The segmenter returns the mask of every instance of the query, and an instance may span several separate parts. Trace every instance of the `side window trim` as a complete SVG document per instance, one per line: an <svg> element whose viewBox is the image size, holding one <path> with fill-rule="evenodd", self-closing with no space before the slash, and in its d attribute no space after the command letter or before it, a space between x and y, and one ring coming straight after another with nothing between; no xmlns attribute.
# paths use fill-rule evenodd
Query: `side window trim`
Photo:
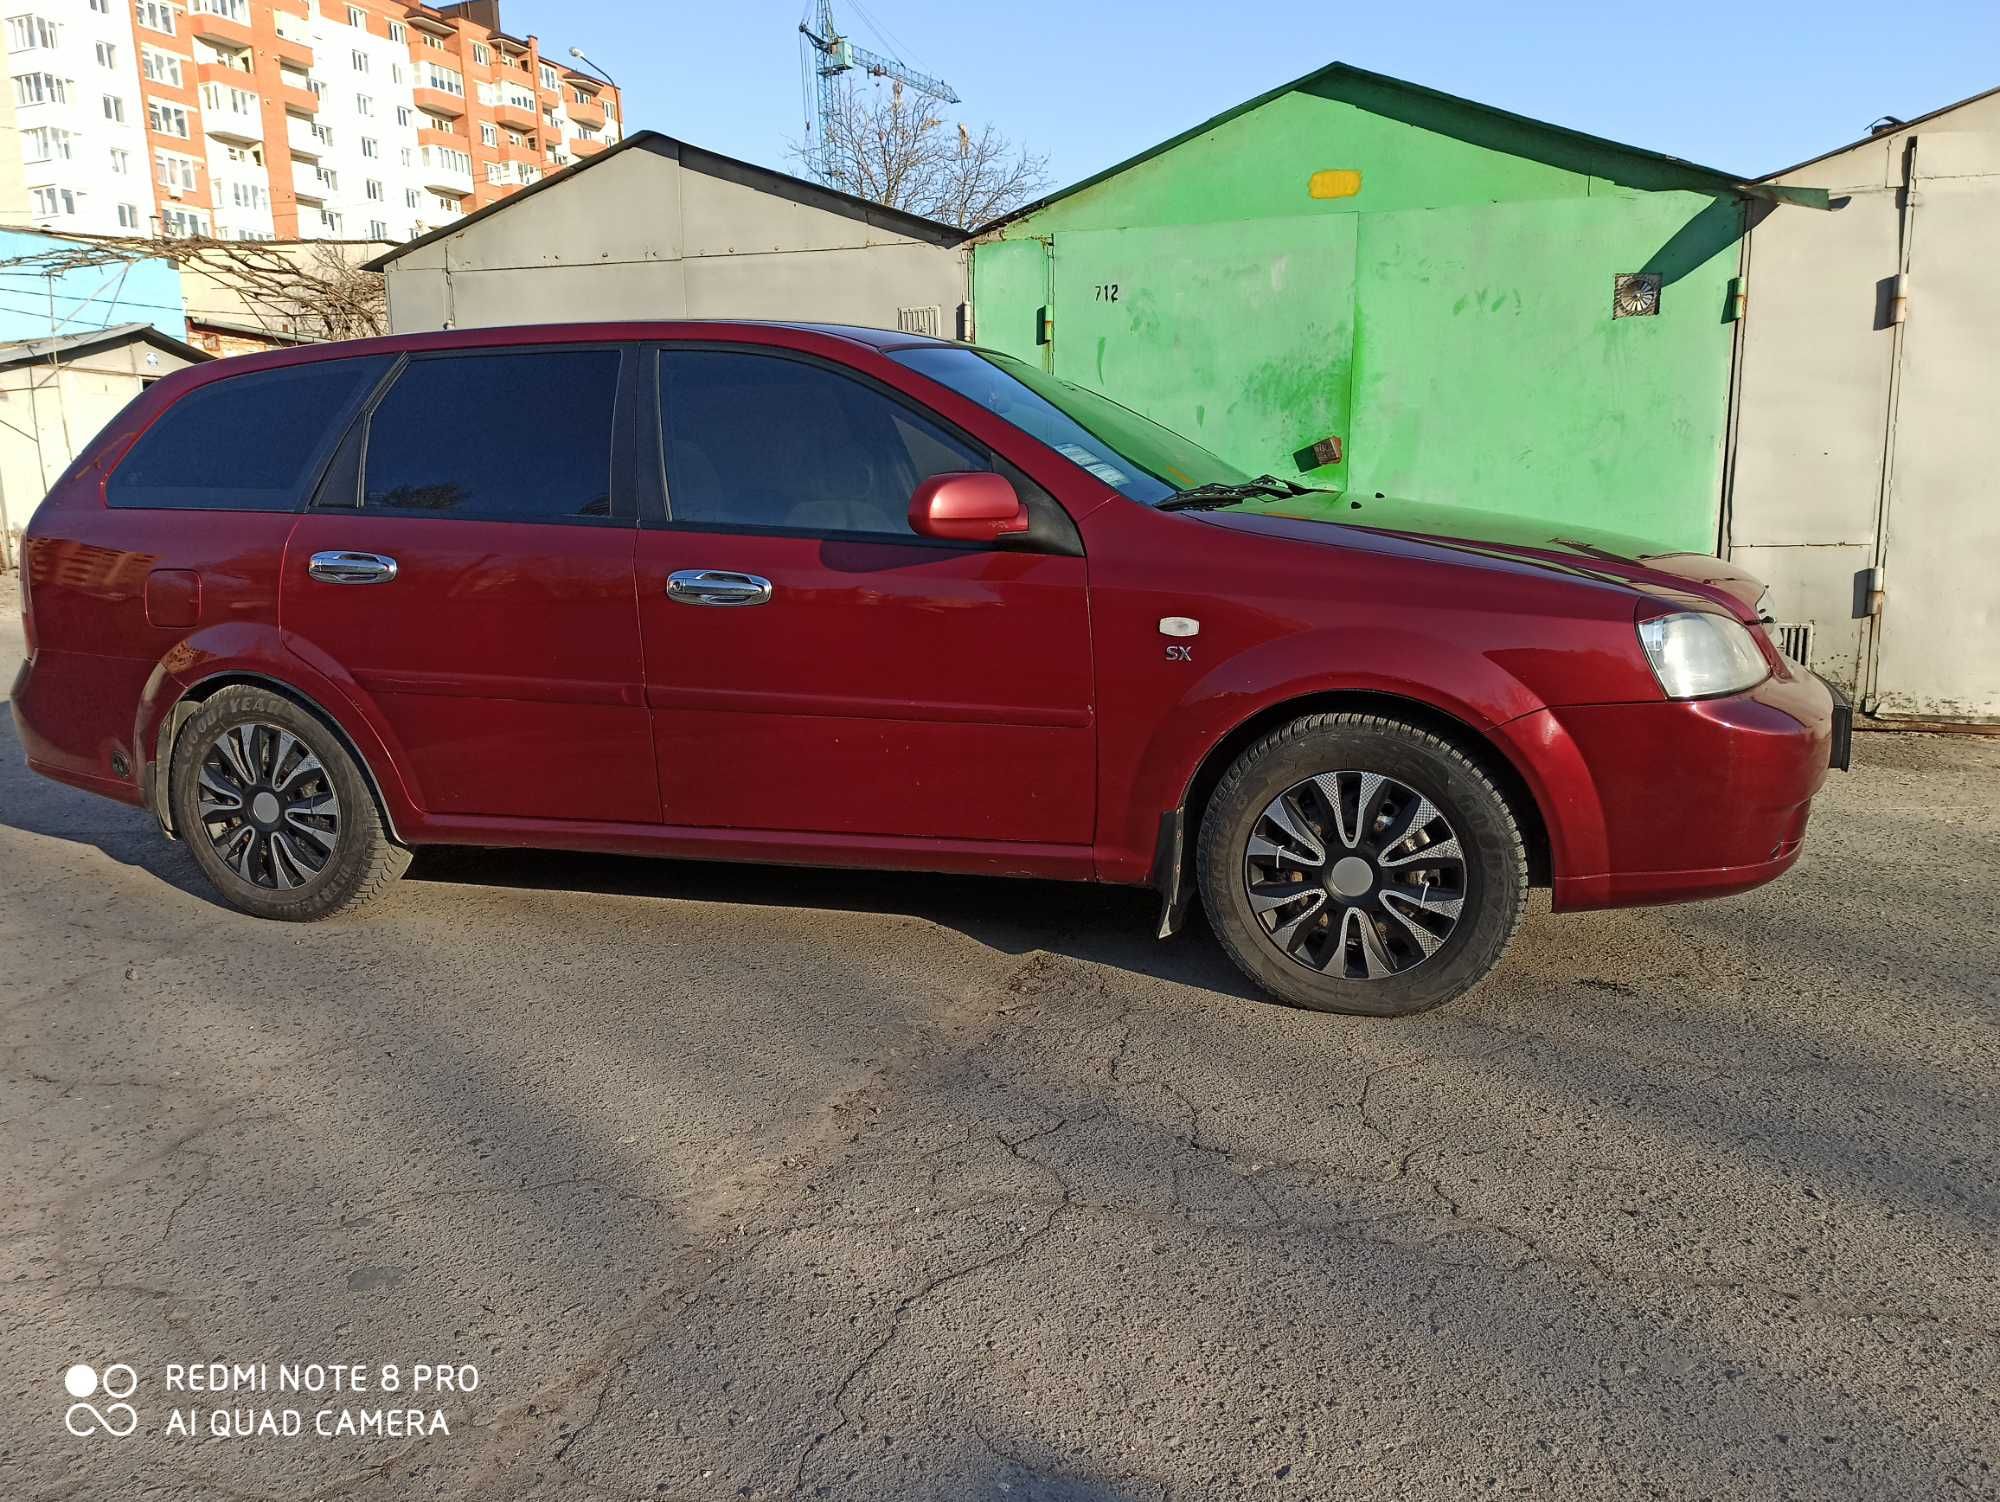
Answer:
<svg viewBox="0 0 2000 1502"><path fill-rule="evenodd" d="M644 346L638 454L642 528L711 534L797 537L959 552L1044 552L1081 556L1083 550L1073 523L1055 501L990 446L915 399L866 372L814 353L786 347L703 339L655 341ZM1045 510L1054 512L1053 525L1035 529L1048 535L1021 543L980 544L881 532L764 525L674 518L672 512L665 437L664 384L660 379L661 356L678 352L727 353L775 359L814 367L850 381L896 405L917 420L984 458L988 468L1007 476L1038 516Z"/></svg>
<svg viewBox="0 0 2000 1502"><path fill-rule="evenodd" d="M340 464L328 472L324 502L315 497L314 509L369 511L364 491L368 442L375 414L403 374L417 364L436 359L498 355L610 351L620 358L613 398L606 474L610 503L607 516L499 517L440 513L425 519L494 522L516 525L633 526L637 520L632 499L635 488L631 436L639 394L639 367L648 363L639 358L639 346L625 341L587 341L473 346L404 352L367 398L353 420L337 459ZM370 513L377 518L405 518L412 513L378 507Z"/></svg>

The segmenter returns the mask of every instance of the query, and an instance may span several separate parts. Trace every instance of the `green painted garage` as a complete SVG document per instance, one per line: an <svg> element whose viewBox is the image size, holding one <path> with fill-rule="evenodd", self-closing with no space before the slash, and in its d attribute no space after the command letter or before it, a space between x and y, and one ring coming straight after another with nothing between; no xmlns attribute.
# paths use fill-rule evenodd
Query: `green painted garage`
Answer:
<svg viewBox="0 0 2000 1502"><path fill-rule="evenodd" d="M1269 471L1349 494L1497 510L1707 551L1716 547L1736 329L1739 246L1747 224L1783 203L1824 207L1826 194L1764 186L1335 63L1253 100L979 231L972 250L975 338L1134 407L1255 473Z"/></svg>

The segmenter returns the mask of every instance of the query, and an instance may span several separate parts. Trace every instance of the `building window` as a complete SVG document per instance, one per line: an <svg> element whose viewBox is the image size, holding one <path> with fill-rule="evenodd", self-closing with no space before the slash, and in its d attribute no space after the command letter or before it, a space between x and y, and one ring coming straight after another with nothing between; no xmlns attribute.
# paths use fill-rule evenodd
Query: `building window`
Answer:
<svg viewBox="0 0 2000 1502"><path fill-rule="evenodd" d="M498 147L498 133L495 124L482 122L480 127L482 143L487 146Z"/></svg>
<svg viewBox="0 0 2000 1502"><path fill-rule="evenodd" d="M10 51L19 52L42 48L55 48L59 41L59 29L55 22L33 15L18 15L7 22Z"/></svg>
<svg viewBox="0 0 2000 1502"><path fill-rule="evenodd" d="M372 116L372 98L364 94L357 94L355 98L356 112L365 117Z"/></svg>
<svg viewBox="0 0 2000 1502"><path fill-rule="evenodd" d="M89 0L89 7L94 13L110 15L110 0Z"/></svg>
<svg viewBox="0 0 2000 1502"><path fill-rule="evenodd" d="M387 222L380 219L374 219L369 222L369 238L376 240L385 240L389 238Z"/></svg>
<svg viewBox="0 0 2000 1502"><path fill-rule="evenodd" d="M104 95L102 101L103 114L108 121L121 124L125 122L124 100L118 95Z"/></svg>
<svg viewBox="0 0 2000 1502"><path fill-rule="evenodd" d="M76 212L77 196L71 189L54 187L34 188L35 214L40 217L73 216Z"/></svg>
<svg viewBox="0 0 2000 1502"><path fill-rule="evenodd" d="M491 60L490 49L483 43L475 41L472 45L472 57L474 62L481 65L489 64Z"/></svg>
<svg viewBox="0 0 2000 1502"><path fill-rule="evenodd" d="M500 184L507 180L506 164L498 162L486 163L486 179L489 184Z"/></svg>
<svg viewBox="0 0 2000 1502"><path fill-rule="evenodd" d="M553 67L545 63L540 65L539 72L542 87L551 92L560 93L560 85L557 73Z"/></svg>
<svg viewBox="0 0 2000 1502"><path fill-rule="evenodd" d="M460 97L464 96L464 84L462 75L457 71L432 63L427 63L424 68L423 85L436 90Z"/></svg>
<svg viewBox="0 0 2000 1502"><path fill-rule="evenodd" d="M403 22L393 21L388 24L388 36L391 41L402 43L406 40L406 28Z"/></svg>
<svg viewBox="0 0 2000 1502"><path fill-rule="evenodd" d="M188 110L183 106L149 99L147 105L149 127L157 134L184 139L190 138Z"/></svg>
<svg viewBox="0 0 2000 1502"><path fill-rule="evenodd" d="M413 149L409 147L403 147L400 151L401 166L410 167L414 164Z"/></svg>
<svg viewBox="0 0 2000 1502"><path fill-rule="evenodd" d="M384 184L379 180L371 178L365 180L364 189L365 195L369 200L379 202L384 200Z"/></svg>
<svg viewBox="0 0 2000 1502"><path fill-rule="evenodd" d="M69 131L51 127L36 127L22 132L24 163L29 165L58 160L69 160L72 156L72 135Z"/></svg>
<svg viewBox="0 0 2000 1502"><path fill-rule="evenodd" d="M404 70L401 64L392 62L390 70L392 84L402 84L405 80Z"/></svg>
<svg viewBox="0 0 2000 1502"><path fill-rule="evenodd" d="M209 226L206 213L197 209L189 209L169 206L162 214L163 225L169 234L184 236L203 236L207 234Z"/></svg>
<svg viewBox="0 0 2000 1502"><path fill-rule="evenodd" d="M176 35L176 17L172 5L165 0L138 0L136 13L139 24L153 30L169 35Z"/></svg>
<svg viewBox="0 0 2000 1502"><path fill-rule="evenodd" d="M399 127L409 127L412 123L413 116L409 107L398 105L396 112L396 119Z"/></svg>
<svg viewBox="0 0 2000 1502"><path fill-rule="evenodd" d="M366 14L360 7L349 5L346 10L347 24L354 27L365 29L366 25Z"/></svg>
<svg viewBox="0 0 2000 1502"><path fill-rule="evenodd" d="M318 176L324 187L330 192L338 190L338 174L335 169L323 167L319 169Z"/></svg>
<svg viewBox="0 0 2000 1502"><path fill-rule="evenodd" d="M67 103L67 80L48 73L32 73L16 76L14 80L17 104L24 106L48 103Z"/></svg>
<svg viewBox="0 0 2000 1502"><path fill-rule="evenodd" d="M182 192L195 192L200 163L195 159L162 149L155 152L156 178L161 187Z"/></svg>
<svg viewBox="0 0 2000 1502"><path fill-rule="evenodd" d="M196 13L213 15L245 25L249 24L249 0L189 0L189 9Z"/></svg>
<svg viewBox="0 0 2000 1502"><path fill-rule="evenodd" d="M320 226L330 234L337 237L342 233L344 221L342 215L337 211L322 208L320 212Z"/></svg>
<svg viewBox="0 0 2000 1502"><path fill-rule="evenodd" d="M139 210L135 205L121 203L116 206L116 222L121 229L136 230L140 227Z"/></svg>
<svg viewBox="0 0 2000 1502"><path fill-rule="evenodd" d="M351 65L353 70L359 73L366 74L369 70L369 59L366 53L359 49L353 49L351 53Z"/></svg>
<svg viewBox="0 0 2000 1502"><path fill-rule="evenodd" d="M422 195L418 189L405 189L405 196L406 207L412 209L420 208L422 200Z"/></svg>
<svg viewBox="0 0 2000 1502"><path fill-rule="evenodd" d="M105 68L116 70L117 66L117 52L114 44L101 41L95 44L95 55L98 63Z"/></svg>
<svg viewBox="0 0 2000 1502"><path fill-rule="evenodd" d="M178 88L183 86L182 61L180 57L153 47L142 47L142 74L148 80Z"/></svg>
<svg viewBox="0 0 2000 1502"><path fill-rule="evenodd" d="M130 154L127 149L113 147L109 152L112 170L116 175L130 175Z"/></svg>
<svg viewBox="0 0 2000 1502"><path fill-rule="evenodd" d="M595 102L593 96L579 88L572 88L573 102L580 105L589 105Z"/></svg>

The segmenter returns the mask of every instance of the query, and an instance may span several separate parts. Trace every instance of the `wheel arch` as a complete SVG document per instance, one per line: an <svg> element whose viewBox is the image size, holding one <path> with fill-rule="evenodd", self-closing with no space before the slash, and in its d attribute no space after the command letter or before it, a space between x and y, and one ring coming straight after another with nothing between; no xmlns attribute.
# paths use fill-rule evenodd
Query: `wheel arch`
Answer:
<svg viewBox="0 0 2000 1502"><path fill-rule="evenodd" d="M181 726L205 703L224 689L241 686L264 689L290 701L322 723L359 767L391 840L404 844L375 768L340 720L310 695L282 679L248 670L228 669L189 685L160 722L154 758L149 769L149 803L163 830L171 840L180 838L173 825L168 789L175 746Z"/></svg>
<svg viewBox="0 0 2000 1502"><path fill-rule="evenodd" d="M1548 820L1530 784L1498 742L1471 723L1421 700L1377 691L1331 690L1292 697L1261 708L1220 737L1203 755L1184 790L1178 813L1181 828L1173 833L1179 858L1169 902L1177 898L1182 908L1192 887L1189 866L1211 795L1225 773L1246 748L1275 728L1307 715L1327 713L1372 713L1404 722L1448 740L1479 765L1498 788L1517 817L1527 850L1531 886L1550 887L1554 872Z"/></svg>

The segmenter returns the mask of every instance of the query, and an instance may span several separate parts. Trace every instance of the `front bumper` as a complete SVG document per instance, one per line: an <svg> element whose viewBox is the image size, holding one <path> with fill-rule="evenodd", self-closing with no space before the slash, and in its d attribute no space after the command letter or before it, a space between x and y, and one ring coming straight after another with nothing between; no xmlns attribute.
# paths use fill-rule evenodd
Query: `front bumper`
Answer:
<svg viewBox="0 0 2000 1502"><path fill-rule="evenodd" d="M1687 901L1745 891L1783 874L1799 857L1813 797L1832 767L1848 762L1846 727L1831 686L1800 670L1726 699L1564 707L1523 718L1544 725L1503 727L1517 740L1525 728L1543 747L1562 743L1570 770L1558 806L1543 809L1551 824L1574 819L1570 839L1550 828L1555 852L1553 906L1562 910Z"/></svg>

